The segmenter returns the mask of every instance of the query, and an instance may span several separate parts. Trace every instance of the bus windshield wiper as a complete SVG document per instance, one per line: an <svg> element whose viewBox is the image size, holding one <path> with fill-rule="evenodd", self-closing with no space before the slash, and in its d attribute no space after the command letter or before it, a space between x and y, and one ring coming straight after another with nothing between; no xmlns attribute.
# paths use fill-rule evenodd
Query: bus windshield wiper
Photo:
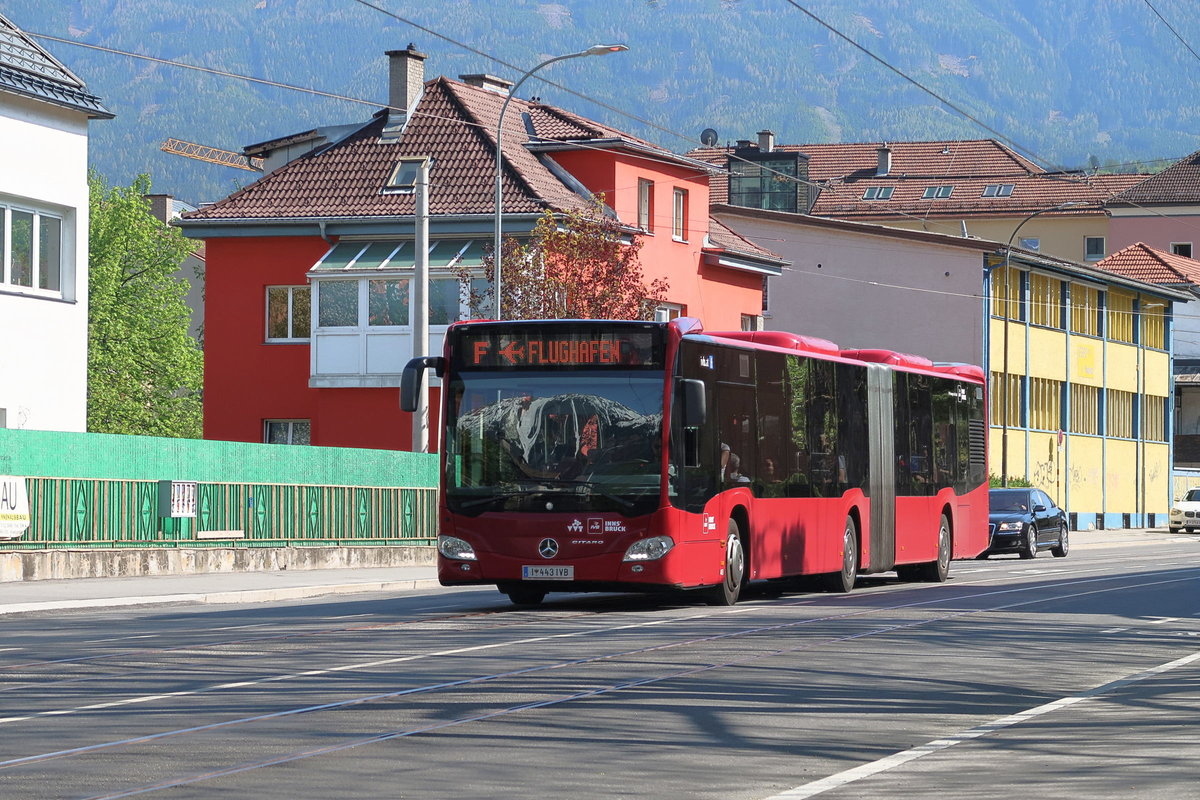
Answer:
<svg viewBox="0 0 1200 800"><path fill-rule="evenodd" d="M626 508L634 507L634 503L611 493L599 487L599 483L583 480L570 480L544 479L537 482L553 488L537 487L530 487L521 489L501 491L484 497L480 497L459 503L459 508L464 510L496 501L524 495L543 494L563 494L577 496L585 496L582 492L572 491L575 487L586 488L589 494L597 494L613 502Z"/></svg>
<svg viewBox="0 0 1200 800"><path fill-rule="evenodd" d="M555 486L570 487L583 487L588 489L590 493L597 494L626 508L632 508L634 503L626 499L613 494L602 488L601 483L584 479L544 479L539 482Z"/></svg>

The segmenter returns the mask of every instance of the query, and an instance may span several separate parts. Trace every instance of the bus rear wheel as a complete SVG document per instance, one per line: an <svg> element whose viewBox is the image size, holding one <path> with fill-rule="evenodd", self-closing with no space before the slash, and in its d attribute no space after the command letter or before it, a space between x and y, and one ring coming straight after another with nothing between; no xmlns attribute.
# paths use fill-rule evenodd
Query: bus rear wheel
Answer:
<svg viewBox="0 0 1200 800"><path fill-rule="evenodd" d="M741 532L737 522L730 518L728 525L725 547L724 572L722 583L706 591L706 600L710 605L733 606L739 598L745 581L746 564L745 553Z"/></svg>
<svg viewBox="0 0 1200 800"><path fill-rule="evenodd" d="M952 537L948 518L943 514L940 519L938 534L938 551L936 561L897 567L896 571L900 580L908 582L920 581L931 582L945 582L948 578L952 553Z"/></svg>
<svg viewBox="0 0 1200 800"><path fill-rule="evenodd" d="M829 592L847 593L852 590L857 578L859 559L857 541L857 528L852 518L847 516L843 536L842 566L841 571L824 574L823 579L824 586Z"/></svg>

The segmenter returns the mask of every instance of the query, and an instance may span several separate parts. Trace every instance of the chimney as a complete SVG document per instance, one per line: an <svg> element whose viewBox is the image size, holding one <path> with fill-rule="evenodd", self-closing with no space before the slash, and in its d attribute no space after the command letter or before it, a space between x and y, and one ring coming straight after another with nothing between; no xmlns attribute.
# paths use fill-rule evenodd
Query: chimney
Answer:
<svg viewBox="0 0 1200 800"><path fill-rule="evenodd" d="M747 149L754 147L754 142L749 140L739 139L736 143L736 149L742 150Z"/></svg>
<svg viewBox="0 0 1200 800"><path fill-rule="evenodd" d="M892 165L892 152L885 142L877 150L877 169L876 176L881 177L886 176L890 173Z"/></svg>
<svg viewBox="0 0 1200 800"><path fill-rule="evenodd" d="M775 143L774 138L774 133L769 130L762 130L757 133L758 139L758 147L761 152L768 153L773 152Z"/></svg>
<svg viewBox="0 0 1200 800"><path fill-rule="evenodd" d="M389 61L389 79L388 116L380 137L381 142L397 141L405 128L409 111L414 108L423 91L425 54L416 51L414 46L411 42L405 50L386 51Z"/></svg>
<svg viewBox="0 0 1200 800"><path fill-rule="evenodd" d="M505 79L489 74L468 74L459 76L460 80L469 85L498 93L504 95L508 95L514 83Z"/></svg>

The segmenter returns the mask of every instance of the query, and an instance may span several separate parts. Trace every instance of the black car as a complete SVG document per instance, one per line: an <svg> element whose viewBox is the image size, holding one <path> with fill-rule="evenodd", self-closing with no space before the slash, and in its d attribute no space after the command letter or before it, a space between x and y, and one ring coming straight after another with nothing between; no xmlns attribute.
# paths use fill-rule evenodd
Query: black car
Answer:
<svg viewBox="0 0 1200 800"><path fill-rule="evenodd" d="M992 488L989 492L989 522L990 540L988 549L981 554L980 559L998 553L1018 553L1022 559L1035 558L1039 549L1049 549L1055 557L1065 557L1069 550L1067 514L1043 491L1033 488Z"/></svg>

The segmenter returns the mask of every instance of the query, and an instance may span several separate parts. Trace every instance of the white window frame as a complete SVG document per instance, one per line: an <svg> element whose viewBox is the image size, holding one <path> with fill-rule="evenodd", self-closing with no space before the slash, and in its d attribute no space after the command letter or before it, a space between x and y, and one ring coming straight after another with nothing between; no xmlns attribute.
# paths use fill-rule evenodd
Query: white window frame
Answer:
<svg viewBox="0 0 1200 800"><path fill-rule="evenodd" d="M663 302L658 305L655 310L655 322L668 322L685 314L685 308L683 305L669 302Z"/></svg>
<svg viewBox="0 0 1200 800"><path fill-rule="evenodd" d="M653 214L654 204L653 200L654 188L654 182L645 178L638 178L638 185L637 208L638 218L637 223L640 230L647 234L653 235L654 223Z"/></svg>
<svg viewBox="0 0 1200 800"><path fill-rule="evenodd" d="M982 192L981 197L985 198L1002 197L1007 197L1011 196L1016 184L986 184Z"/></svg>
<svg viewBox="0 0 1200 800"><path fill-rule="evenodd" d="M312 319L312 301L313 293L310 285L267 285L264 291L264 342L290 344L307 343L311 341L313 324ZM270 337L270 296L273 289L288 289L287 302L287 329L290 334L293 330L293 300L297 290L306 290L309 294L309 326L307 334L303 337L288 336L284 337Z"/></svg>
<svg viewBox="0 0 1200 800"><path fill-rule="evenodd" d="M862 199L866 201L885 201L890 200L894 192L894 187L890 186L873 186L865 188Z"/></svg>
<svg viewBox="0 0 1200 800"><path fill-rule="evenodd" d="M1175 255L1179 255L1183 257L1190 258L1194 258L1194 250L1192 242L1170 242L1170 252ZM1187 256L1177 251L1177 247L1185 247L1189 250Z"/></svg>
<svg viewBox="0 0 1200 800"><path fill-rule="evenodd" d="M1084 236L1084 260L1088 262L1093 262L1102 260L1106 254L1106 237L1102 236ZM1098 240L1100 243L1100 251L1098 255L1089 254L1088 249L1089 243Z"/></svg>
<svg viewBox="0 0 1200 800"><path fill-rule="evenodd" d="M688 190L676 186L673 190L673 217L672 238L676 241L687 242L687 230Z"/></svg>
<svg viewBox="0 0 1200 800"><path fill-rule="evenodd" d="M60 298L67 297L69 288L73 288L74 270L69 258L68 235L68 220L65 214L47 211L32 205L18 202L0 202L0 282L0 290L45 297ZM31 248L31 286L12 283L12 215L13 211L32 215ZM43 219L53 219L59 223L59 243L58 288L41 288L41 225Z"/></svg>
<svg viewBox="0 0 1200 800"><path fill-rule="evenodd" d="M954 189L954 185L941 185L926 187L923 192L922 199L946 199L951 197Z"/></svg>
<svg viewBox="0 0 1200 800"><path fill-rule="evenodd" d="M1018 242L1018 247L1035 252L1040 252L1040 237L1021 237Z"/></svg>
<svg viewBox="0 0 1200 800"><path fill-rule="evenodd" d="M262 433L264 444L279 444L296 445L295 439L295 427L301 424L309 426L309 440L308 444L311 445L312 437L311 419L264 419ZM282 424L287 426L287 442L282 443L270 441L269 431L272 424Z"/></svg>

